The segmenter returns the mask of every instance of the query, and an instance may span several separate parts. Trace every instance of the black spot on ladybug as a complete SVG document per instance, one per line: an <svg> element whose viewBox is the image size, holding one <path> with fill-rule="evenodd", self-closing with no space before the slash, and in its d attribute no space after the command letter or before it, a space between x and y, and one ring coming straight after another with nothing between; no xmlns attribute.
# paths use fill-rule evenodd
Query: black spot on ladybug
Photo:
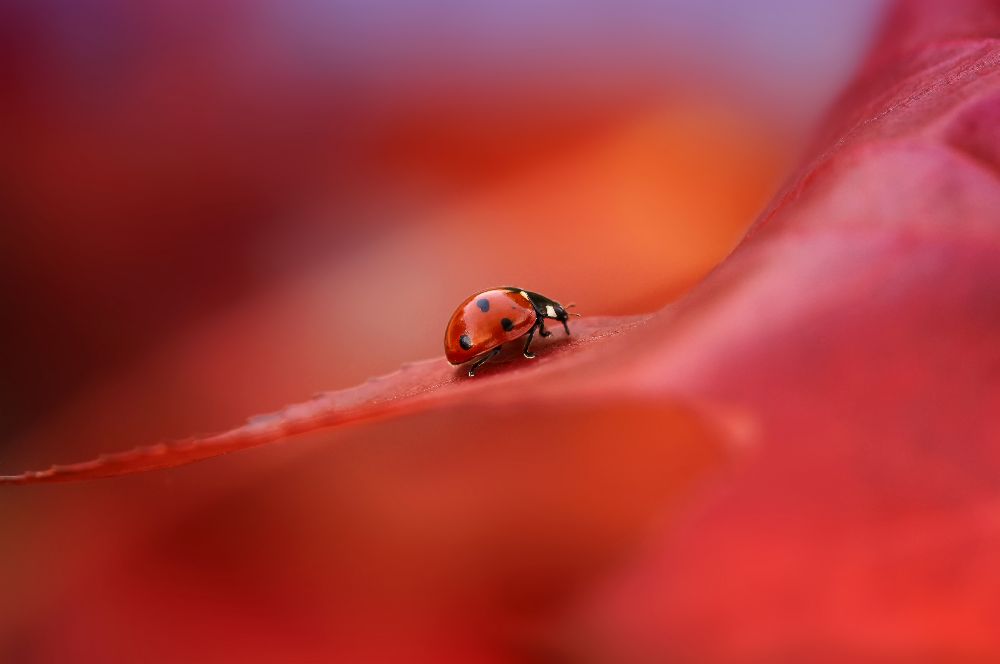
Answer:
<svg viewBox="0 0 1000 664"><path fill-rule="evenodd" d="M504 330L509 332L513 327L513 321L508 318L502 318L501 325Z"/></svg>
<svg viewBox="0 0 1000 664"><path fill-rule="evenodd" d="M489 311L490 307L490 304L487 298L481 298L476 301L476 305L478 306L481 311L485 313Z"/></svg>
<svg viewBox="0 0 1000 664"><path fill-rule="evenodd" d="M471 339L469 335L465 334L460 337L459 342L461 347L465 350L469 350L473 344Z"/></svg>

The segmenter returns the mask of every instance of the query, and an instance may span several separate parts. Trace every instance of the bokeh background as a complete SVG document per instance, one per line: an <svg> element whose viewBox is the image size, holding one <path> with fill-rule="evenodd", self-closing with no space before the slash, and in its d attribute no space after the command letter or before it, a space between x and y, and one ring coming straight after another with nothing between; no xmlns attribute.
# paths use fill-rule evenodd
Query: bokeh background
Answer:
<svg viewBox="0 0 1000 664"><path fill-rule="evenodd" d="M873 0L835 2L685 0L454 2L444 0L226 1L8 0L0 9L0 145L0 376L0 469L10 472L234 425L245 418L439 353L444 323L456 303L477 289L513 282L578 305L585 314L655 311L695 283L730 251L781 183L826 108L858 64L881 18L884 3ZM261 493L203 493L233 468L219 460L181 475L166 473L77 490L43 488L0 497L9 524L0 549L0 660L86 656L83 643L121 644L124 662L151 641L179 656L167 634L152 635L178 615L225 615L236 607L257 607L199 641L214 655L282 652L293 641L312 654L331 652L310 619L356 616L356 597L382 596L347 573L313 597L295 593L309 582L271 579L267 594L248 580L285 565L315 567L357 527L367 535L339 564L348 571L367 559L392 588L413 583L413 596L455 597L403 562L402 534L372 536L344 493L367 492L389 534L414 515L393 510L401 494L426 496L435 482L398 489L412 454L403 461L365 460L335 474L341 488L295 500L272 513ZM263 510L289 529L273 536L314 553L291 563L274 550L228 580L222 571L248 551L214 533L221 522L259 522ZM421 422L383 426L370 438L390 442L439 429ZM284 615L289 630L240 649L221 637L266 632ZM373 599L372 620L357 618L356 633L393 623ZM163 513L210 514L202 520L158 529ZM341 514L336 529L307 519L318 504ZM131 570L125 584L95 582L118 563ZM440 538L475 522L452 516L438 522ZM614 410L585 425L610 430L623 414ZM470 558L428 555L439 565L476 565ZM81 608L78 598L97 596L109 592L101 608ZM406 611L405 632L428 635ZM137 617L123 606L160 606ZM519 595L511 606L545 604Z"/></svg>
<svg viewBox="0 0 1000 664"><path fill-rule="evenodd" d="M0 27L8 72L3 84L2 306L8 322L0 332L3 444L45 425L68 405L143 373L137 410L165 412L180 401L200 400L226 424L257 410L394 369L403 361L438 354L443 325L455 303L474 290L503 283L524 284L597 314L652 311L697 279L727 253L776 188L811 125L854 68L872 31L880 3L860 0L838 3L762 2L486 3L420 2L6 2ZM232 394L233 385L250 385L256 394Z"/></svg>

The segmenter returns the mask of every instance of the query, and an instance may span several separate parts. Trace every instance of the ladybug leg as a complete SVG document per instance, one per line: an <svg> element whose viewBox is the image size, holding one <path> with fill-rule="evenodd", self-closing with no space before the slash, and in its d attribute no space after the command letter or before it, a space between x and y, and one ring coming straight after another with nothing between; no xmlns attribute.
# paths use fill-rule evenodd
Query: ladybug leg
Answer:
<svg viewBox="0 0 1000 664"><path fill-rule="evenodd" d="M468 377L474 377L478 368L497 355L503 346L498 346L473 364L468 371Z"/></svg>
<svg viewBox="0 0 1000 664"><path fill-rule="evenodd" d="M525 346L524 344L523 354L525 358L531 359L535 357L534 353L530 352L529 348L534 336L535 330L539 327L537 324L531 328L527 335Z"/></svg>
<svg viewBox="0 0 1000 664"><path fill-rule="evenodd" d="M538 330L539 334L543 339L551 335L551 332L546 331L544 327L544 322L540 317L538 320Z"/></svg>
<svg viewBox="0 0 1000 664"><path fill-rule="evenodd" d="M568 320L563 320L561 321L564 327L566 334L566 335L570 335L570 330L568 326Z"/></svg>

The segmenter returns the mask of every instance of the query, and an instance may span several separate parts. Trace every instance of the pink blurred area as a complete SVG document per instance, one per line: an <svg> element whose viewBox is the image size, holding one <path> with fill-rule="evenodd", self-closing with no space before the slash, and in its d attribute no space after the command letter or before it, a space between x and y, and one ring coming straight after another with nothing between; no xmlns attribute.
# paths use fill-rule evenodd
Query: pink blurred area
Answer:
<svg viewBox="0 0 1000 664"><path fill-rule="evenodd" d="M441 329L454 303L476 289L507 283L525 285L597 314L652 310L698 278L727 252L770 194L806 128L855 63L877 15L877 3L713 2L540 3L270 2L48 2L6 2L0 33L9 73L2 85L3 242L0 248L1 305L10 315L0 335L5 445L42 449L39 437L74 444L53 422L69 419L77 441L86 437L69 411L82 407L88 423L107 391L126 391L145 415L120 438L174 435L213 428L320 389L346 385L415 358L439 354Z"/></svg>

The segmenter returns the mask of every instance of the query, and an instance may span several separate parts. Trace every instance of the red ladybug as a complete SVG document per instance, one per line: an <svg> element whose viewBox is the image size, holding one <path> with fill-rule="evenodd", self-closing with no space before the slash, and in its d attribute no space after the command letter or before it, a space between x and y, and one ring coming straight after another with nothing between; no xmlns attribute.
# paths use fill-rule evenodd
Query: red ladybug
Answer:
<svg viewBox="0 0 1000 664"><path fill-rule="evenodd" d="M548 318L562 323L568 336L570 332L566 307L540 294L515 287L502 287L488 290L472 295L459 305L451 317L446 329L444 341L445 354L451 364L460 365L476 358L467 375L474 376L477 369L500 352L503 343L528 335L523 350L524 357L531 359L535 357L529 348L536 331L544 338L552 334L544 329L544 320Z"/></svg>

